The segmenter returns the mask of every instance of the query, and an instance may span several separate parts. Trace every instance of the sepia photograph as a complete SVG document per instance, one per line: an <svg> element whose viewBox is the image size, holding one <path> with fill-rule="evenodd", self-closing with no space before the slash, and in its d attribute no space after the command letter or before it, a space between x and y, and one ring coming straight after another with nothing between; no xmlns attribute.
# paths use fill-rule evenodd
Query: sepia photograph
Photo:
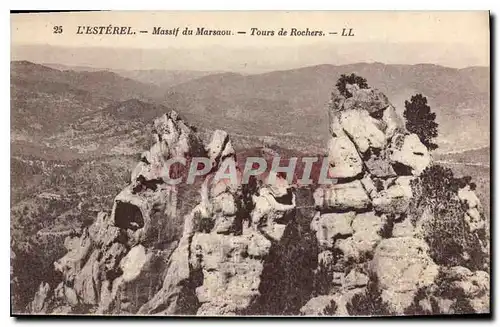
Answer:
<svg viewBox="0 0 500 327"><path fill-rule="evenodd" d="M12 316L104 316L313 317L490 316L491 117L490 98L490 13L486 11L93 11L10 13L10 295Z"/></svg>

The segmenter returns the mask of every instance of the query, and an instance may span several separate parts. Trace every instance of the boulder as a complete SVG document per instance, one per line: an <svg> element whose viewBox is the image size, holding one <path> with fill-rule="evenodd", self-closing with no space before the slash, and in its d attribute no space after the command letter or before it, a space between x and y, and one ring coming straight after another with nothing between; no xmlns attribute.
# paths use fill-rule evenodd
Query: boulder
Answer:
<svg viewBox="0 0 500 327"><path fill-rule="evenodd" d="M361 272L356 269L352 269L347 275L344 280L344 286L347 290L366 287L367 286L369 281L369 277L365 274Z"/></svg>
<svg viewBox="0 0 500 327"><path fill-rule="evenodd" d="M371 270L378 282L377 286L381 293L383 301L388 304L391 311L398 314L403 314L405 309L409 307L413 302L415 294L420 288L432 285L438 274L438 267L433 261L428 254L429 248L425 241L409 237L394 238L385 239L380 242L375 251L373 259L371 263Z"/></svg>
<svg viewBox="0 0 500 327"><path fill-rule="evenodd" d="M335 248L341 251L343 256L343 260L347 262L361 262L366 259L371 257L376 246L382 239L382 237L377 230L381 230L375 226L371 229L367 230L364 232L355 232L352 236L345 239L338 239L335 243Z"/></svg>
<svg viewBox="0 0 500 327"><path fill-rule="evenodd" d="M337 305L335 300L335 296L327 295L321 295L323 296L312 297L300 310L300 314L307 316L328 316L335 315Z"/></svg>
<svg viewBox="0 0 500 327"><path fill-rule="evenodd" d="M247 308L259 294L260 278L264 268L262 260L248 256L249 235L231 236L209 233L211 234L196 233L193 238L192 248L201 268L203 275L202 285L195 289L198 300L202 305L198 310L198 314L207 315L233 314L241 312Z"/></svg>
<svg viewBox="0 0 500 327"><path fill-rule="evenodd" d="M341 211L354 210L361 211L366 209L370 206L371 202L363 186L359 180L356 180L351 182L342 184L336 184L325 187L323 191L324 197L322 208L331 211ZM318 200L318 204L321 204L320 193L317 194Z"/></svg>
<svg viewBox="0 0 500 327"><path fill-rule="evenodd" d="M351 224L355 216L355 212L349 212L345 213L333 213L323 214L318 216L317 221L313 220L311 227L312 230L316 231L316 236L319 243L320 247L327 249L329 248L333 248L336 239L340 238L344 238L350 235L352 235L353 231Z"/></svg>
<svg viewBox="0 0 500 327"><path fill-rule="evenodd" d="M371 175L367 174L360 180L365 190L370 198L371 198L379 191L374 181L370 176Z"/></svg>
<svg viewBox="0 0 500 327"><path fill-rule="evenodd" d="M281 197L275 197L274 194L282 194L277 190L280 188L272 188L267 186L260 189L258 196L253 195L253 200L255 204L254 208L250 214L252 225L272 238L277 241L281 239L287 222L295 208L295 195L291 193L290 201Z"/></svg>
<svg viewBox="0 0 500 327"><path fill-rule="evenodd" d="M381 149L385 146L386 142L385 134L381 129L381 122L370 116L367 110L350 110L341 112L340 121L344 130L356 146L359 152L364 153L370 148Z"/></svg>
<svg viewBox="0 0 500 327"><path fill-rule="evenodd" d="M75 278L74 283L74 289L76 293L81 300L82 303L92 305L97 305L99 302L99 294L100 290L101 278L99 270L99 258L100 254L98 250L94 250L87 261L85 265L79 273Z"/></svg>
<svg viewBox="0 0 500 327"><path fill-rule="evenodd" d="M351 241L352 247L354 248L355 258L356 258L360 255L370 254L378 243L382 238L381 233L386 223L387 218L383 215L380 216L371 211L364 213L358 213L353 220L352 225L354 232L352 237L346 241Z"/></svg>
<svg viewBox="0 0 500 327"><path fill-rule="evenodd" d="M458 190L458 196L461 201L466 203L469 209L472 209L480 206L480 201L479 199L476 195L474 191L470 190L470 186L468 185Z"/></svg>
<svg viewBox="0 0 500 327"><path fill-rule="evenodd" d="M413 196L411 185L413 177L409 176L401 176L396 178L392 184L386 186L384 190L372 194L372 203L375 210L383 213L398 214L406 212Z"/></svg>
<svg viewBox="0 0 500 327"><path fill-rule="evenodd" d="M470 299L480 297L488 293L489 293L490 278L489 274L484 271L479 270L472 273L470 270L464 274L463 274L452 283L452 287L456 288L461 290L466 297ZM460 268L458 267L453 267L452 269ZM460 267L464 269L468 268Z"/></svg>
<svg viewBox="0 0 500 327"><path fill-rule="evenodd" d="M387 178L397 176L392 165L389 160L387 155L387 151L383 149L377 153L372 153L369 157L364 160L364 165L366 166L367 170L372 176L382 178Z"/></svg>
<svg viewBox="0 0 500 327"><path fill-rule="evenodd" d="M242 230L242 225L241 218L234 215L228 216L215 213L215 222L214 231L219 234L240 234Z"/></svg>
<svg viewBox="0 0 500 327"><path fill-rule="evenodd" d="M391 162L407 167L411 170L411 174L418 176L429 166L431 159L429 152L426 146L422 144L419 138L416 134L411 134L407 135L401 134L397 134L392 138L390 150L390 158ZM401 169L399 173L402 173Z"/></svg>
<svg viewBox="0 0 500 327"><path fill-rule="evenodd" d="M411 219L404 219L403 221L395 223L393 227L392 236L392 237L396 238L397 237L413 237L415 234L415 229L413 225L410 220Z"/></svg>
<svg viewBox="0 0 500 327"><path fill-rule="evenodd" d="M390 140L395 134L400 133L405 133L406 131L405 125L403 120L397 113L395 108L391 104L388 108L383 111L382 121L385 123L386 127L384 131L387 140Z"/></svg>
<svg viewBox="0 0 500 327"><path fill-rule="evenodd" d="M332 178L352 178L363 172L363 163L354 145L347 136L332 137L329 142L328 158L330 166L329 175Z"/></svg>

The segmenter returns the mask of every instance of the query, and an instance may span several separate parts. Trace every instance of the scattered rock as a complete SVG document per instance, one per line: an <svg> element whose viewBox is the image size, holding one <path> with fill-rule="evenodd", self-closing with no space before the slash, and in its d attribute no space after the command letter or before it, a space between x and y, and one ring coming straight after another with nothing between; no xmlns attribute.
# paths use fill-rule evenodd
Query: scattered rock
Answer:
<svg viewBox="0 0 500 327"><path fill-rule="evenodd" d="M344 285L346 289L351 290L349 289L361 288L365 287L368 283L370 278L366 275L360 272L355 269L353 269L346 277L344 281Z"/></svg>

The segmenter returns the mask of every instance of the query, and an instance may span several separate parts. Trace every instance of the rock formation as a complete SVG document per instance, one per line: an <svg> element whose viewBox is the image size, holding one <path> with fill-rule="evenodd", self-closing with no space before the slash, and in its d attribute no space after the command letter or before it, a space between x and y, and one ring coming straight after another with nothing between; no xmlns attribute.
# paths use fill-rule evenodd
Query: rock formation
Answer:
<svg viewBox="0 0 500 327"><path fill-rule="evenodd" d="M236 166L236 153L227 132L219 130L214 132L209 143L204 146L194 131L173 112L155 120L153 126L153 145L141 157L131 176L131 183L117 195L111 213L101 212L79 237L68 237L64 243L68 253L53 265L62 277L58 286L42 283L30 306L30 311L37 313L77 313L167 315L250 315L255 314L358 315L489 312L489 276L487 272L459 266L441 267L432 258L429 246L423 237L427 222L434 218L428 210L423 210L417 218L407 215L415 202L413 184L431 163L431 156L417 135L409 133L394 107L383 93L375 89L361 89L356 85L347 85L348 98L334 90L329 108L330 138L328 145L328 176L334 183L317 187L313 195L314 209L312 214L297 209L298 194L281 174L272 184L258 183L254 178L247 184L241 184L242 174ZM188 159L198 156L209 158L211 170L197 186L201 195L185 216L177 210L178 186L165 182L169 176L183 174L176 168L167 168L167 159ZM485 228L480 203L470 185L460 189L456 196L467 209L464 217L472 234ZM306 220L305 227L297 222Z"/></svg>
<svg viewBox="0 0 500 327"><path fill-rule="evenodd" d="M227 134L222 131L216 131L207 149L214 168L212 173L207 176L202 188L202 200L185 219L184 232L177 248L172 256L162 288L154 297L138 311L142 314L178 314L223 315L248 314L259 300L261 280L266 262L273 259L270 255L272 244L279 241L295 207L295 197L286 181L280 178L276 184L263 186L252 192L240 183L241 175L238 171L236 184L229 179L217 179L217 175L224 169L226 160L235 162L235 153ZM250 196L252 201L245 201Z"/></svg>
<svg viewBox="0 0 500 327"><path fill-rule="evenodd" d="M419 291L435 286L441 268L430 258L429 247L418 230L406 216L413 196L411 183L432 163L429 151L420 141L417 135L409 133L386 96L376 89L361 89L356 85L347 85L347 89L352 96L347 98L334 90L329 110L331 138L328 145L329 177L334 179L334 184L320 186L314 193L316 213L311 223L311 229L315 231L319 246L318 265L315 272L317 284L315 295L300 309L303 315L400 314L405 314L412 307ZM467 218L471 223L471 232L480 227L477 197L467 188L463 188L457 195L468 204ZM384 311L360 312L354 307L359 306L359 299L369 302L378 302ZM480 272L482 285L486 285L484 272ZM419 218L417 225L421 227L425 219ZM484 301L473 299L476 306ZM469 270L464 276L472 276ZM478 293L484 292L484 286Z"/></svg>
<svg viewBox="0 0 500 327"><path fill-rule="evenodd" d="M100 212L92 225L84 229L81 237L68 237L65 242L68 253L54 264L56 270L62 274L62 280L49 295L48 285L42 285L31 307L34 312L81 313L135 313L156 291L161 283L162 273L176 244L168 240L165 225L174 223L177 204L177 188L165 182L166 175L171 173L165 165L167 159L199 155L204 153L201 143L192 129L179 118L176 112L172 111L155 120L152 133L154 142L150 149L141 155L141 159L132 173L130 184L116 196L111 214Z"/></svg>

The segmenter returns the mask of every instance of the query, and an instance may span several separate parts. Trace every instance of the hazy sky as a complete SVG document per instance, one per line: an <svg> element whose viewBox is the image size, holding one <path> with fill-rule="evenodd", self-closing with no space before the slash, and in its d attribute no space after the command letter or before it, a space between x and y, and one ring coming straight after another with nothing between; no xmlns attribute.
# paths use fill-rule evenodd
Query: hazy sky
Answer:
<svg viewBox="0 0 500 327"><path fill-rule="evenodd" d="M11 15L12 60L24 59L34 61L98 67L143 69L150 68L175 69L252 71L284 69L317 64L343 64L357 62L378 62L398 64L432 63L459 68L476 65L489 66L489 21L488 12L309 12L114 12L23 14ZM156 26L168 29L189 27L196 33L196 28L232 30L233 36L179 36L152 35L152 29ZM76 35L78 26L110 26L130 26L135 35ZM282 27L289 32L292 28L324 31L325 36L277 36L277 31ZM250 36L251 28L276 31L274 36ZM355 37L340 37L343 28L353 28ZM63 33L53 34L54 26L62 26ZM236 34L245 30L248 34ZM149 33L139 33L146 29Z"/></svg>

